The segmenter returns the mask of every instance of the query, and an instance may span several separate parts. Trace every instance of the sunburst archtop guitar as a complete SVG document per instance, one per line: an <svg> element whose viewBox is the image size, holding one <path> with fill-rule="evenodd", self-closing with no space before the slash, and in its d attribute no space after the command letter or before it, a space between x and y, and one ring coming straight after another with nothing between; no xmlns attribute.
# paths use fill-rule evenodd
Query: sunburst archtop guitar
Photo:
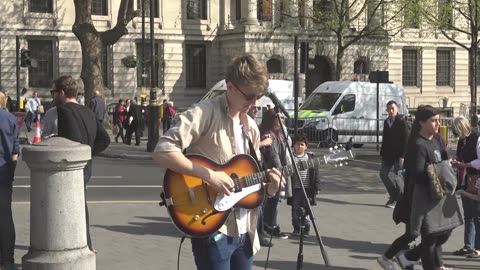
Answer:
<svg viewBox="0 0 480 270"><path fill-rule="evenodd" d="M228 196L217 192L203 180L199 178L183 174L167 169L165 175L163 187L164 191L162 198L172 220L178 229L188 235L195 237L205 237L217 231L224 223L233 207L253 209L259 206L264 198L263 187L262 183L267 181L266 171L259 172L259 167L251 156L244 154L235 157L222 166L200 155L187 155L187 158L193 162L215 171L223 171L231 177L235 186L235 191ZM317 158L297 163L298 169L303 170L326 164L335 164L343 161L355 159L351 151L338 150L337 152ZM284 175L292 175L294 166L286 166L282 169Z"/></svg>

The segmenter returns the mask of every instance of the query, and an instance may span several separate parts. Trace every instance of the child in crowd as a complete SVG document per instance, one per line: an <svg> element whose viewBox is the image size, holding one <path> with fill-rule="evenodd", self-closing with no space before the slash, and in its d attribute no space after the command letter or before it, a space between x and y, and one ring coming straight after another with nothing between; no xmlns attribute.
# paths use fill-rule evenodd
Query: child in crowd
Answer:
<svg viewBox="0 0 480 270"><path fill-rule="evenodd" d="M320 175L317 168L311 168L309 169L299 171L300 176L300 180L294 174L292 177L292 193L293 195L291 203L292 209L292 223L294 230L292 235L300 235L300 224L302 213L301 208L308 209L306 206L307 204L304 197L300 182L301 180L304 186L311 205L316 205L316 201L315 198L320 189ZM313 158L313 154L306 152L308 145L308 141L306 137L302 135L298 135L293 139L294 159L297 165L301 162L306 165L309 159ZM305 228L304 233L308 236L310 229L310 221L306 217L305 222ZM299 166L300 169L303 166Z"/></svg>

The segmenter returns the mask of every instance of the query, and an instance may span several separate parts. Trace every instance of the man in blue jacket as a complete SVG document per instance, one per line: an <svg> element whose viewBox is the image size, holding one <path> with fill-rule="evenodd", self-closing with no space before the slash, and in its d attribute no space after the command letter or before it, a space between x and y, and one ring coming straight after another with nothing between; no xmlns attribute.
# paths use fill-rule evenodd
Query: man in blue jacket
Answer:
<svg viewBox="0 0 480 270"><path fill-rule="evenodd" d="M12 213L12 196L14 175L19 151L19 141L18 130L16 126L16 119L14 115L6 111L7 99L6 95L0 91L0 257L0 269L11 270L15 270L14 261L15 235L15 231Z"/></svg>

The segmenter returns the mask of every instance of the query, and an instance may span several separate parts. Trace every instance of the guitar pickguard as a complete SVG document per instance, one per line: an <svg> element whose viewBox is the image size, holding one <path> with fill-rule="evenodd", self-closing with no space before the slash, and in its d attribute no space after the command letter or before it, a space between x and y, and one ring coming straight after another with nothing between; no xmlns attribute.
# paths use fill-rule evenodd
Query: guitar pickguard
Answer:
<svg viewBox="0 0 480 270"><path fill-rule="evenodd" d="M214 205L214 209L221 212L226 211L230 209L241 200L248 195L258 191L262 188L261 184L257 184L255 185L243 188L241 192L232 193L228 196L224 195L225 194L219 195L217 196Z"/></svg>

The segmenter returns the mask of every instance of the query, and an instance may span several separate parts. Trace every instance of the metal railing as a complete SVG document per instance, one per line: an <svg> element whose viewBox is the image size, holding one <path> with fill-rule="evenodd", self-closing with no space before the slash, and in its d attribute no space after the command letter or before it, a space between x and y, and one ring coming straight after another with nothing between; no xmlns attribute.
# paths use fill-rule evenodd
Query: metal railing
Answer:
<svg viewBox="0 0 480 270"><path fill-rule="evenodd" d="M318 147L329 147L346 143L352 137L354 146L359 147L365 144L376 145L377 141L377 128L376 130L377 121L379 121L379 143L382 142L384 119L353 118L339 117L327 118L329 117L302 117L297 123L298 133L307 137L311 145ZM445 118L440 119L443 135L447 135L445 139L448 143L455 143L457 139L453 134L450 128L450 124L453 118ZM294 120L290 118L288 128L290 136L294 136ZM408 118L410 128L415 118Z"/></svg>

